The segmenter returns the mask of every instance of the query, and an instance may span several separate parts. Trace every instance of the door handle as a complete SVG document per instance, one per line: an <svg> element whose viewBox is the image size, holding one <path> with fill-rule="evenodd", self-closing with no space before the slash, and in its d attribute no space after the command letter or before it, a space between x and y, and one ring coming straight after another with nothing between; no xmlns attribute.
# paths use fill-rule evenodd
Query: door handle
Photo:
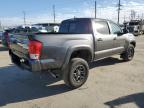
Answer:
<svg viewBox="0 0 144 108"><path fill-rule="evenodd" d="M99 38L98 41L103 41L103 39L101 38Z"/></svg>

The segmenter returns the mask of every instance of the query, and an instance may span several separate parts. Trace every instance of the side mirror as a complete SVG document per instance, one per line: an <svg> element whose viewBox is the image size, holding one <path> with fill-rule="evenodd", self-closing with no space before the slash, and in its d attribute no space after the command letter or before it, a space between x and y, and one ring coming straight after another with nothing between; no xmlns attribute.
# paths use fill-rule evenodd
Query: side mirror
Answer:
<svg viewBox="0 0 144 108"><path fill-rule="evenodd" d="M122 32L118 32L117 35L119 36L121 36L125 33Z"/></svg>
<svg viewBox="0 0 144 108"><path fill-rule="evenodd" d="M123 32L117 32L113 33L118 35L116 36L120 36L124 34Z"/></svg>
<svg viewBox="0 0 144 108"><path fill-rule="evenodd" d="M122 29L122 30L124 34L129 33L128 29L126 28Z"/></svg>

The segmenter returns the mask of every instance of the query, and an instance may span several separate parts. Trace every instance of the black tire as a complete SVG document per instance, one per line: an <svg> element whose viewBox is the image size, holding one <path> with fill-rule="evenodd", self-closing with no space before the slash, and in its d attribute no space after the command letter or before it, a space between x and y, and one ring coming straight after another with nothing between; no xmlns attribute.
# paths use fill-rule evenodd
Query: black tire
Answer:
<svg viewBox="0 0 144 108"><path fill-rule="evenodd" d="M74 58L72 59L71 59L66 69L64 70L63 75L63 79L66 85L73 89L75 89L81 87L87 80L89 73L89 67L87 61L83 60L85 59L78 58Z"/></svg>
<svg viewBox="0 0 144 108"><path fill-rule="evenodd" d="M12 62L18 65L20 65L19 57L18 57L12 53L10 54L11 60Z"/></svg>
<svg viewBox="0 0 144 108"><path fill-rule="evenodd" d="M134 46L131 44L130 44L126 51L122 54L121 53L121 58L125 61L131 61L132 60L134 56L135 50Z"/></svg>

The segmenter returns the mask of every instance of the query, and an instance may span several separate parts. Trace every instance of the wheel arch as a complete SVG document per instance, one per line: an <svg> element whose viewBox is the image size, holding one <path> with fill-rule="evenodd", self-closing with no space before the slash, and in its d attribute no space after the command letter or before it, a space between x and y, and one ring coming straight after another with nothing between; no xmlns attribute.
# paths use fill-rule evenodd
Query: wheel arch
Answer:
<svg viewBox="0 0 144 108"><path fill-rule="evenodd" d="M92 48L91 48L88 46L78 46L70 48L67 50L67 53L65 57L64 63L63 64L62 69L66 67L70 60L71 59L77 57L82 58L86 60L88 62L92 61L94 57Z"/></svg>
<svg viewBox="0 0 144 108"><path fill-rule="evenodd" d="M131 41L130 44L134 46L135 48L136 46L136 42L135 41Z"/></svg>

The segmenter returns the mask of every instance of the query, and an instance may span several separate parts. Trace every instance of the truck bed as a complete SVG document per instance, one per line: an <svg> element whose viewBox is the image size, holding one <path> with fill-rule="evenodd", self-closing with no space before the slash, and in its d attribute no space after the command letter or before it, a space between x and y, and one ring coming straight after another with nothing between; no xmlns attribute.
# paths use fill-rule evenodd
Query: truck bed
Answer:
<svg viewBox="0 0 144 108"><path fill-rule="evenodd" d="M79 34L61 33L35 33L35 34L17 35L13 34L13 39L11 39L10 46L10 53L11 51L13 55L17 56L20 62L20 64L24 64L25 62L25 65L29 66L29 70L32 71L46 71L50 69L58 69L62 67L68 55L69 51L69 49L72 49L71 46L75 47L75 45L81 44L81 46L84 45L84 46L93 47L93 44L92 45L88 43L92 43L94 42L90 42L94 39L93 38L92 34ZM33 41L34 40L38 41L42 43L42 47L41 54L39 60L31 60L30 56L29 55L28 47L29 41Z"/></svg>

